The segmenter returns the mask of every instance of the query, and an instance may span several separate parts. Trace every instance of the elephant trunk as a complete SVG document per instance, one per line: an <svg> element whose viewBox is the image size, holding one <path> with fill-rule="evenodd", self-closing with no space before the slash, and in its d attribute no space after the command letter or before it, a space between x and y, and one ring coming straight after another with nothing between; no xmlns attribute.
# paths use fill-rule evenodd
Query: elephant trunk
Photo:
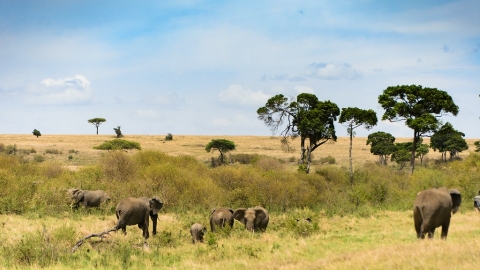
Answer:
<svg viewBox="0 0 480 270"><path fill-rule="evenodd" d="M151 217L153 228L153 232L152 230L153 235L156 235L157 231L157 226L158 214L154 214L156 215L151 215Z"/></svg>

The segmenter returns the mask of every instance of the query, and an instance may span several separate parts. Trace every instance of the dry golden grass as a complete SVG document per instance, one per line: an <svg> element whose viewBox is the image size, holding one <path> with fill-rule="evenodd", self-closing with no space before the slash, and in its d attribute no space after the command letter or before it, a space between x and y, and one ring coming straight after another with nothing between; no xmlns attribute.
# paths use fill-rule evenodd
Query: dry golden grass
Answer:
<svg viewBox="0 0 480 270"><path fill-rule="evenodd" d="M230 153L256 154L264 155L281 159L290 164L292 169L296 169L296 161L299 157L300 141L296 139L290 142L294 152L283 152L281 146L280 137L276 136L196 136L174 135L172 141L165 141L165 135L154 136L150 135L127 135L124 139L140 143L142 149L153 150L158 150L174 156L183 155L193 156L202 162L208 163L212 157L218 157L218 152L209 153L205 152L205 145L213 139L225 139L233 141L236 145L236 150ZM93 149L93 147L99 145L108 140L113 140L115 136L103 135L43 135L38 138L32 135L14 135L0 134L0 143L7 145L16 144L18 149L35 149L38 154L43 154L50 149L60 150L63 154L45 154L48 159L60 161L73 168L79 166L95 164L101 156L102 150ZM319 158L330 156L334 157L338 166L349 167L349 137L341 137L335 142L328 142L316 149L313 153L313 172L316 166L323 166L318 162ZM352 154L354 166L370 162L377 162L378 158L370 153L370 146L366 144L366 138L362 137L353 138L353 147ZM459 154L465 156L475 149L473 143L479 139L466 139L470 149ZM426 159L439 159L441 155L431 149ZM411 138L397 138L396 142L402 142L411 141ZM425 138L423 142L429 144L429 139ZM70 154L73 158L71 160L67 159ZM72 149L76 153L69 153Z"/></svg>

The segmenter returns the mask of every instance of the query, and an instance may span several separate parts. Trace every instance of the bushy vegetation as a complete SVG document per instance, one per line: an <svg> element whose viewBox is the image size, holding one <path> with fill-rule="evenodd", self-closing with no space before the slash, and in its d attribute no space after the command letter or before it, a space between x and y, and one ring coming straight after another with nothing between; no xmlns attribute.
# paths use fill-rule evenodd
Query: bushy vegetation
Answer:
<svg viewBox="0 0 480 270"><path fill-rule="evenodd" d="M131 141L120 139L115 139L113 140L104 142L104 143L98 146L95 146L94 149L103 150L118 150L125 149L123 150L136 149L141 150L141 147L139 143Z"/></svg>
<svg viewBox="0 0 480 270"><path fill-rule="evenodd" d="M294 239L333 234L333 238L343 239L344 229L350 230L357 225L346 224L336 230L318 222L326 218L332 219L375 217L381 210L410 211L416 193L428 187L446 186L459 189L465 198L473 198L480 189L478 174L480 166L480 155L475 153L462 160L419 167L413 175L393 167L368 163L355 170L355 183L350 186L348 169L331 166L322 166L316 173L308 174L284 170L282 161L272 158L254 155L246 162L212 168L190 156L171 156L159 151L143 151L131 153L112 151L105 153L98 164L84 167L74 172L64 168L62 164L47 160L43 162L23 162L13 155L0 154L0 214L18 214L32 219L57 218L82 220L88 215L108 219L95 232L104 230L111 226L116 202L128 196L159 196L165 204L161 212L178 215L176 219L161 223L164 229L149 240L151 246L158 248L147 253L136 247L141 242L139 230L135 230L120 241L106 242L92 242L73 255L67 253L75 242L86 233L70 223L53 228L45 228L25 234L15 240L3 241L0 245L1 267L49 267L72 263L78 267L112 267L112 261L120 268L138 267L149 268L153 266L174 267L181 261L189 259L210 262L217 256L228 256L234 253L244 259L259 259L260 254L273 253L286 243L274 239ZM242 207L260 205L268 209L272 216L268 231L277 233L266 241L270 241L267 249L259 244L242 244L231 246L219 253L226 241L234 239L257 239L263 236L249 234L239 228L223 234L206 234L205 244L192 250L188 233L188 227L199 220L207 220L211 209L219 206ZM113 203L98 209L81 209L76 213L72 213L64 191L72 187L87 189L103 189L109 193ZM189 256L181 255L187 248L191 252ZM415 238L412 224L410 239ZM470 209L466 206L459 208L461 212ZM309 216L313 222L302 222Z"/></svg>

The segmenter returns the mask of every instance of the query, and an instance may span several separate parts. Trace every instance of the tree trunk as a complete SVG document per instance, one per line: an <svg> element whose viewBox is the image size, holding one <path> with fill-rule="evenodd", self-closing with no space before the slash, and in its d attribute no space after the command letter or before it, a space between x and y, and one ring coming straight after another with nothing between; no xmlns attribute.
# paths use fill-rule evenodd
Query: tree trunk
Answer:
<svg viewBox="0 0 480 270"><path fill-rule="evenodd" d="M419 140L420 133L415 130L414 131L414 135L412 148L410 164L411 166L411 174L413 174L415 165L415 156L417 143Z"/></svg>
<svg viewBox="0 0 480 270"><path fill-rule="evenodd" d="M350 138L349 155L350 173L350 183L352 187L353 185L353 173L352 156L352 147L353 135L353 131L350 127Z"/></svg>

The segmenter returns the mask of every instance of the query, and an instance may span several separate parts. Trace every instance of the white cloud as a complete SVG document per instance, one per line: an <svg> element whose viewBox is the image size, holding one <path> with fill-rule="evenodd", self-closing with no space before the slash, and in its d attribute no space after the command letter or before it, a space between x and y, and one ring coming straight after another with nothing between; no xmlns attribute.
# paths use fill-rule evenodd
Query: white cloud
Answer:
<svg viewBox="0 0 480 270"><path fill-rule="evenodd" d="M268 100L269 96L265 94L261 91L256 92L238 85L230 85L227 90L223 91L219 93L219 100L222 102L232 104L238 104L243 105L256 106L260 105Z"/></svg>
<svg viewBox="0 0 480 270"><path fill-rule="evenodd" d="M93 95L90 82L84 75L76 75L74 76L56 80L49 78L43 79L39 85L33 85L27 88L27 91L23 98L25 102L29 104L52 105L68 105L88 103L93 100Z"/></svg>
<svg viewBox="0 0 480 270"><path fill-rule="evenodd" d="M310 76L314 78L322 79L335 80L344 79L351 80L359 78L362 75L359 71L353 68L347 63L339 64L327 63L329 64L323 63L313 63L314 71Z"/></svg>

